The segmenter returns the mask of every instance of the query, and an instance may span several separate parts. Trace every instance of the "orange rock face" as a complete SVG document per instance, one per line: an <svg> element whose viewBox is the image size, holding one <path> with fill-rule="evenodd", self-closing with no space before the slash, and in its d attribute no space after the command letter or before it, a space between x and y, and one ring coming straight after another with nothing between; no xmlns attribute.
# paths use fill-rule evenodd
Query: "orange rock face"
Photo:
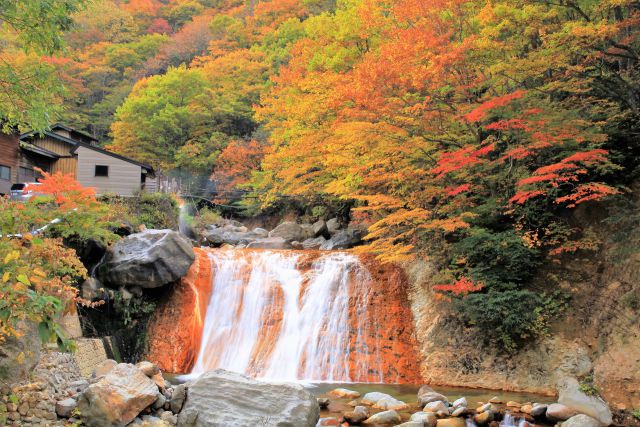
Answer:
<svg viewBox="0 0 640 427"><path fill-rule="evenodd" d="M406 279L401 268L389 264L381 265L371 256L313 251L297 251L223 250L207 249L197 251L197 259L188 275L154 316L150 324L150 351L148 358L166 372L183 373L221 368L240 371L253 376L268 378L399 383L419 383L420 379L412 315L406 295ZM210 298L213 298L207 322L211 336L202 337L203 320Z"/></svg>
<svg viewBox="0 0 640 427"><path fill-rule="evenodd" d="M174 373L184 373L189 372L194 363L200 347L203 325L211 290L211 264L206 251L195 248L196 258L187 275L173 290L169 298L156 311L149 324L148 334L150 338L148 360L152 360L163 372Z"/></svg>

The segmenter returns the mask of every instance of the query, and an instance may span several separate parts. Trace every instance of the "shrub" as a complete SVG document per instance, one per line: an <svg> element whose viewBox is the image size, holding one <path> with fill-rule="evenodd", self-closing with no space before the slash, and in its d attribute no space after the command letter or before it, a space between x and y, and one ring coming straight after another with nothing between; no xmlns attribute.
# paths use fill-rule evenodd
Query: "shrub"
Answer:
<svg viewBox="0 0 640 427"><path fill-rule="evenodd" d="M474 228L467 237L456 243L453 248L454 260L460 263L458 268L463 270L465 274L488 287L506 289L513 288L513 284L521 284L527 282L533 275L541 262L541 257L538 249L526 246L522 238L513 231L494 232L484 228Z"/></svg>
<svg viewBox="0 0 640 427"><path fill-rule="evenodd" d="M463 320L470 325L479 327L488 341L499 345L508 351L514 351L525 339L537 336L544 332L544 323L540 309L544 302L542 295L526 290L508 290L506 291L493 291L486 294L470 294L460 299L455 301L454 305Z"/></svg>

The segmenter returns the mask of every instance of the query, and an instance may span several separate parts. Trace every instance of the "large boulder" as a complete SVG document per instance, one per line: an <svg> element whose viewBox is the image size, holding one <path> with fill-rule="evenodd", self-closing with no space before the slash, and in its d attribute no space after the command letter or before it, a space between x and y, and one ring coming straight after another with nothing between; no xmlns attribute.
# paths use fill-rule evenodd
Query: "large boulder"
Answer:
<svg viewBox="0 0 640 427"><path fill-rule="evenodd" d="M335 233L327 242L323 243L320 247L321 250L331 250L348 249L358 245L362 243L362 239L364 234L361 230L351 229L347 229L345 230L341 230Z"/></svg>
<svg viewBox="0 0 640 427"><path fill-rule="evenodd" d="M434 391L431 387L425 385L420 388L417 394L418 401L423 407L428 404L432 402L443 402L448 406L448 399L443 395Z"/></svg>
<svg viewBox="0 0 640 427"><path fill-rule="evenodd" d="M310 249L319 249L322 245L326 243L327 241L324 237L320 236L321 237L312 238L304 240L301 244L303 249L309 250Z"/></svg>
<svg viewBox="0 0 640 427"><path fill-rule="evenodd" d="M318 220L312 225L314 236L315 237L323 237L328 239L331 236L328 229L327 224L324 220Z"/></svg>
<svg viewBox="0 0 640 427"><path fill-rule="evenodd" d="M612 413L604 400L599 397L587 395L580 390L580 386L577 380L571 377L567 377L558 382L558 389L559 395L558 402L571 408L580 413L585 414L600 421L603 425L610 425L613 421Z"/></svg>
<svg viewBox="0 0 640 427"><path fill-rule="evenodd" d="M599 421L593 418L583 414L579 414L570 418L562 423L560 427L600 427L603 425Z"/></svg>
<svg viewBox="0 0 640 427"><path fill-rule="evenodd" d="M437 422L437 417L434 413L428 412L418 412L411 415L410 420L419 422L423 423L423 427L435 427Z"/></svg>
<svg viewBox="0 0 640 427"><path fill-rule="evenodd" d="M280 237L269 237L267 238L261 238L254 241L248 244L246 248L257 249L272 249L276 250L285 249L291 249L292 247L291 243Z"/></svg>
<svg viewBox="0 0 640 427"><path fill-rule="evenodd" d="M331 235L335 234L341 227L341 225L338 219L336 218L331 218L326 222L326 226L328 231Z"/></svg>
<svg viewBox="0 0 640 427"><path fill-rule="evenodd" d="M292 383L274 383L255 380L243 375L222 370L214 370L206 373L187 384L187 397L181 413L193 414L188 421L185 417L179 417L178 425L213 426L249 426L266 425L282 427L314 427L319 418L319 407L315 397L301 385Z"/></svg>
<svg viewBox="0 0 640 427"><path fill-rule="evenodd" d="M309 235L309 231L304 228L300 225L294 222L287 221L282 223L275 228L269 233L269 237L272 238L278 237L283 239L289 242L294 241L298 241L300 242L311 236Z"/></svg>
<svg viewBox="0 0 640 427"><path fill-rule="evenodd" d="M559 403L553 403L548 406L546 412L546 416L547 420L553 422L564 421L578 414L574 409Z"/></svg>
<svg viewBox="0 0 640 427"><path fill-rule="evenodd" d="M177 232L170 230L147 230L143 232L130 235L115 243L105 256L104 260L97 270L97 274L103 283L115 286L139 286L143 288L157 288L177 280L185 276L194 260L195 256L191 243Z"/></svg>
<svg viewBox="0 0 640 427"><path fill-rule="evenodd" d="M260 238L264 237L263 233L252 231L247 231L246 227L224 226L226 227L208 227L202 234L203 244L213 247L219 247L227 244L236 246L241 244L246 245Z"/></svg>
<svg viewBox="0 0 640 427"><path fill-rule="evenodd" d="M85 425L99 427L123 426L131 422L146 408L153 404L157 398L158 388L154 382L132 364L121 363L112 368L103 378L87 387L78 397L78 407Z"/></svg>

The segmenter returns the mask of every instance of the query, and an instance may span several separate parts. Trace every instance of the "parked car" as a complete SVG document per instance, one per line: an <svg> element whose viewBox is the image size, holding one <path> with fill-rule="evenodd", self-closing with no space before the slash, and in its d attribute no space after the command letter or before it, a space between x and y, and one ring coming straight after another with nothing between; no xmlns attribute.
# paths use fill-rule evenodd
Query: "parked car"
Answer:
<svg viewBox="0 0 640 427"><path fill-rule="evenodd" d="M18 201L27 201L36 196L44 195L44 193L38 193L38 187L42 184L35 182L28 183L17 183L12 185L10 191L10 199Z"/></svg>

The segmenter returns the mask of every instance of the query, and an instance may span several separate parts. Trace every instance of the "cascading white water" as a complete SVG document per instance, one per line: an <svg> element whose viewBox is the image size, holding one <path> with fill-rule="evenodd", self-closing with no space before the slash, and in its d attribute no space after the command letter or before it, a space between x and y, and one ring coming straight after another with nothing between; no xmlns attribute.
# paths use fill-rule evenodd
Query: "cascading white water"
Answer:
<svg viewBox="0 0 640 427"><path fill-rule="evenodd" d="M216 368L222 368L263 378L282 380L367 381L384 381L380 344L365 338L379 335L369 329L376 326L366 312L370 301L370 276L357 256L339 252L323 253L305 269L300 268L302 253L291 251L251 251L247 252L218 250L208 253L212 263L212 285L211 296L205 319L200 350L191 374L198 374ZM358 348L366 357L355 357L350 350Z"/></svg>

